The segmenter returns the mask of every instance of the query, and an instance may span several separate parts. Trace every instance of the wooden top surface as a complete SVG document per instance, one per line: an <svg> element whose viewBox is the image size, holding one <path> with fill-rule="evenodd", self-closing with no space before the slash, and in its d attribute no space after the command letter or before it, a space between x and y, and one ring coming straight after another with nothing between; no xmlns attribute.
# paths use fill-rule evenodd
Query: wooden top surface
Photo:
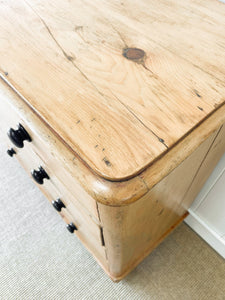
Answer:
<svg viewBox="0 0 225 300"><path fill-rule="evenodd" d="M51 2L40 0L20 1L6 0L0 2L0 72L26 100L29 104L54 132L94 171L104 178L112 180L121 180L135 176L190 132L225 101L225 4L215 0L197 0L193 1L163 0L156 1L144 0L132 1L76 0L66 1L58 0Z"/></svg>

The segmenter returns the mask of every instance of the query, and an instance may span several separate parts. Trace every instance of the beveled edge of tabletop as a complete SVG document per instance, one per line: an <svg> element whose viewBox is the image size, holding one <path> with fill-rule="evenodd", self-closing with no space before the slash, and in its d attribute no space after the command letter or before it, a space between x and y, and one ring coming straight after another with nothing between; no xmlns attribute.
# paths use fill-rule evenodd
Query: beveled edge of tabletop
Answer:
<svg viewBox="0 0 225 300"><path fill-rule="evenodd" d="M65 167L70 173L81 185L88 194L99 203L111 206L123 206L135 202L147 193L150 189L171 172L183 161L202 143L214 132L225 123L225 103L216 108L216 110L171 148L163 155L159 157L156 161L136 176L130 179L122 181L111 181L101 177L92 170L64 143L55 135L49 127L43 126L43 122L38 114L32 114L32 121L37 125L40 130L47 131L48 136L50 136L49 143L50 147L54 148L57 157L62 158L65 163ZM13 89L9 85L2 77L1 80L4 88L10 91L13 96L10 100L20 106L20 109L26 108L26 113L29 114L29 110L27 110L28 104L23 101L23 97L14 91L12 94Z"/></svg>
<svg viewBox="0 0 225 300"><path fill-rule="evenodd" d="M165 48L169 48L167 46L159 47L161 49L158 53L153 51L159 42L158 42L150 36L145 37L145 41L143 44L138 41L131 39L133 41L129 46L124 43L123 38L121 40L121 33L116 31L113 25L110 28L115 35L114 41L118 43L118 47L112 48L119 54L119 58L122 59L121 66L124 66L123 63L129 64L128 72L134 70L137 72L141 62L144 63L142 71L147 72L147 76L148 80L142 80L142 83L149 80L149 76L148 63L146 66L147 58L149 59L149 63L153 62L153 57L157 58L155 62L162 60L164 67L160 68L160 72L154 75L161 77L161 75L166 73L168 75L166 78L162 77L163 81L165 80L166 94L168 94L170 85L167 81L167 78L173 78L172 83L172 87L170 97L165 98L163 109L155 110L157 107L154 106L155 109L149 110L153 112L150 119L148 115L144 120L152 120L158 124L153 124L155 128L161 127L159 135L158 131L153 130L152 123L148 127L139 115L136 115L130 108L125 106L130 102L130 94L128 94L125 102L121 101L120 96L118 100L116 100L117 96L112 97L115 91L114 90L103 99L102 97L104 89L102 90L94 84L90 85L89 86L90 80L83 75L87 73L90 75L90 71L84 72L82 63L75 71L73 59L76 57L76 63L78 63L78 55L70 56L64 48L60 47L61 43L55 38L54 27L50 26L46 20L49 20L50 15L43 15L34 7L25 3L16 5L11 0L11 5L7 3L3 10L3 14L6 7L8 8L7 12L6 25L4 28L10 31L4 30L4 36L6 41L10 35L10 40L14 41L12 42L5 55L3 50L2 68L4 69L4 73L14 86L26 99L25 101L36 110L35 112L41 116L46 122L45 124L51 127L51 129L61 140L77 156L95 172L99 174L100 177L104 177L106 180L117 181L122 181L129 180L133 177L135 177L146 169L150 167L167 152L167 148L173 147L174 143L178 143L185 135L189 134L190 130L193 130L193 126L198 126L200 121L204 120L205 116L212 109L214 112L214 105L216 105L218 101L224 101L223 95L224 93L224 87L223 83L224 75L223 68L221 70L223 74L220 78L222 89L218 87L218 91L222 97L218 97L218 93L209 94L210 88L208 87L212 86L212 90L215 91L215 84L217 87L217 80L215 74L212 75L213 79L211 77L205 77L207 72L201 73L200 70L201 69L198 65L197 71L193 63L187 65L187 70L185 66L185 74L189 73L187 84L189 97L185 98L187 90L182 88L181 84L175 94L179 98L174 102L175 106L172 106L172 101L174 97L174 87L176 85L174 81L177 76L180 77L183 84L183 73L175 74L177 75L172 77L170 71L168 74L165 65L169 65L169 71L171 66L179 59L178 66L182 66L182 70L187 63L186 58L179 58L179 55L175 55L170 53L165 52ZM129 112L129 122L126 122L128 126L124 126L124 118L120 129L117 129L119 119L123 116L119 114L120 118L116 119L112 118L112 121L105 126L106 122L109 117L104 110L99 113L103 116L108 116L101 122L94 122L94 126L89 122L96 121L96 116L91 116L88 122L83 122L77 115L69 118L71 122L62 129L62 128L66 123L66 117L70 116L71 109L73 105L68 106L68 114L65 114L65 103L68 102L61 101L63 104L58 111L57 114L48 114L56 111L51 108L56 103L60 104L60 101L55 103L52 99L56 99L58 95L63 96L66 90L67 92L70 91L70 95L74 95L76 85L80 86L80 82L85 89L85 96L87 93L87 89L91 94L90 99L94 98L98 102L102 99L102 104L106 103L105 107L108 108L108 98L119 103L120 109L123 105L123 111ZM43 65L41 69L37 68L37 69L31 64L27 63L28 60L23 60L25 51L30 43L37 46L35 43L41 31L42 35L39 38L37 43L42 45L41 49L37 48L42 52L37 51L38 55L36 58L35 52L29 51L30 55L30 59L33 63L40 57L47 58L54 57L52 63L55 63L57 57L62 58L58 62L60 66L59 70L64 69L65 82L69 82L73 78L77 78L72 82L73 90L68 90L68 85L66 84L62 95L55 89L61 85L58 81L53 84L49 84L45 85L45 82L48 82L48 78L51 73L52 69L47 68L45 64ZM199 83L203 82L206 89L204 88L205 93L199 93L199 90L193 89L195 87L188 81L191 77L191 81L196 82L199 89L202 85ZM194 111L199 113L192 113L192 106L189 107L184 106L185 103L191 103L192 96L189 100L190 95L195 97L194 104ZM133 24L128 31L128 36L135 37L133 26L137 26L138 24L131 22ZM97 133L94 129L96 127L101 133L102 128L109 128L111 129L104 134L104 137ZM188 116L180 114L180 109L185 107L184 112L189 108L191 112ZM167 136L168 130L171 126L171 139L170 144L162 134ZM47 89L48 85L52 87L44 98L41 97L43 90ZM89 111L89 107L92 102L84 101L88 107L87 111L84 108L84 116ZM161 124L164 119L168 121L170 120L170 127L165 124L162 126L157 126ZM132 59L132 53L137 55L139 52L140 60L138 64L135 57ZM32 19L37 26L37 27L26 26L28 20L30 24ZM164 113L160 119L156 118L158 111L164 111ZM151 92L154 81L149 83L149 87L147 90ZM210 103L208 110L197 102L198 101L205 105ZM207 62L213 59L214 60L215 55L213 56L207 56ZM42 103L47 103L51 100L51 105L42 107ZM17 30L23 20L25 25L21 27L21 31ZM20 39L16 39L21 35L25 40L25 45ZM167 105L172 107L165 113L164 109ZM218 21L218 25L213 30L219 29L222 23ZM105 15L106 7L103 7L101 14ZM31 66L31 69L25 70L25 65ZM39 89L35 90L35 86L39 81ZM161 85L157 85L156 92L160 90ZM52 23L59 25L53 17ZM96 76L95 68L91 73L92 75ZM221 4L218 3L218 10L221 11ZM50 9L44 9L45 12L52 11L51 6ZM92 137L94 137L94 143L89 143ZM23 16L21 19L21 14L18 14L18 11L23 12ZM222 64L216 60L217 66L218 67ZM27 84L27 78L30 77L30 84ZM176 117L170 114L176 111ZM114 130L116 138L112 139ZM46 42L49 41L49 47L46 47ZM172 20L175 18L171 14L170 19ZM98 113L98 108L91 111L91 114L94 110ZM12 20L18 20L18 23L12 22ZM186 102L181 102L184 96ZM191 41L191 45L198 44ZM50 49L51 51L46 54L47 49ZM66 65L62 68L62 61ZM180 128L184 125L183 130L179 131ZM90 128L94 128L90 131L94 132L89 134ZM64 26L64 17L63 22L59 24ZM19 48L21 51L21 55L18 54ZM99 53L101 53L101 49L97 48ZM32 77L33 71L35 72L35 76ZM154 98L157 103L159 98ZM173 73L174 71L181 68L174 68ZM40 73L40 70L46 70L44 72ZM178 112L176 109L177 105L179 106ZM168 113L169 112L170 117L166 118ZM187 117L191 119L189 124ZM215 50L217 43L214 42ZM82 92L78 98L83 99L81 96ZM111 10L109 6L109 12L111 15ZM38 61L38 65L40 65L40 58ZM84 80L79 82L78 78ZM176 123L177 119L182 121ZM159 31L155 32L160 36ZM88 57L93 53L89 52ZM51 65L50 60L47 66ZM76 113L77 108L72 112ZM203 19L198 17L198 21ZM130 31L132 28L132 33L130 36ZM195 56L193 61L197 61ZM218 68L213 68L214 72ZM124 117L126 121L127 113ZM203 33L210 31L204 30ZM139 91L138 94L136 98L139 98ZM148 22L143 25L149 25ZM208 67L203 69L207 71ZM152 79L156 77L151 75ZM180 133L178 135L174 134L178 132ZM132 136L135 136L132 142ZM85 14L88 12L84 9ZM9 14L12 19L8 18ZM207 94L208 98L204 99ZM77 98L74 96L73 101ZM62 26L55 26L59 27L65 28ZM109 35L107 28L107 36ZM198 50L196 54L200 54ZM197 78L201 78L200 82ZM43 81L39 80L43 77ZM118 113L122 110L118 109ZM122 142L125 138L126 142ZM72 18L73 21L77 18ZM179 42L179 45L184 43ZM118 21L119 23L119 19L114 19ZM124 22L120 21L122 25ZM196 70L196 77L194 75ZM58 76L51 76L55 78ZM130 83L129 87L133 85ZM85 126L81 124L86 123ZM85 127L84 131L81 129ZM140 129L136 131L137 127ZM79 135L81 131L83 134ZM111 53L111 46L110 49L110 55ZM12 27L8 26L12 24ZM139 29L142 29L142 25ZM178 26L178 32L180 31ZM22 78L22 81L18 80ZM80 124L78 126L74 124ZM127 133L129 130L129 136ZM71 73L68 71L72 70ZM58 14L53 14L54 16ZM180 48L178 48L180 53ZM216 103L214 100L215 97Z"/></svg>

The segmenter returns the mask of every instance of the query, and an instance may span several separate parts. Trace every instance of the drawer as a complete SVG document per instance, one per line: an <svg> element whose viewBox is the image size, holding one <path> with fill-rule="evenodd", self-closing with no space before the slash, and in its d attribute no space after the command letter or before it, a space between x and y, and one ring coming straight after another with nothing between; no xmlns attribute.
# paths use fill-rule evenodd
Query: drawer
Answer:
<svg viewBox="0 0 225 300"><path fill-rule="evenodd" d="M63 154L61 162L54 151L54 146L49 147L50 144L48 139L52 139L53 135L49 130L20 99L20 102L14 101L18 104L14 109L13 102L14 97L19 97L10 90L4 88L0 90L0 137L10 149L12 146L16 152L16 157L27 172L31 177L31 170L37 170L41 165L49 176L49 180L44 179L44 184L36 184L45 195L50 202L59 198L62 200L66 207L62 209L59 213L67 224L73 222L78 229L74 232L86 247L95 257L104 268L107 268L106 252L105 251L102 229L99 223L99 219L95 200L90 197L73 177L71 173L66 170L63 161ZM23 126L31 138L31 142L24 141L24 148L15 147L8 138L7 133L10 128L17 129L19 123Z"/></svg>
<svg viewBox="0 0 225 300"><path fill-rule="evenodd" d="M31 109L27 107L14 91L8 87L2 86L0 81L0 99L1 97L0 106L0 124L1 134L9 146L13 147L8 141L7 133L10 128L16 129L19 123L26 129L32 140L33 141L29 143L25 141L24 146L20 151L23 152L28 149L36 154L48 167L54 174L55 181L57 181L57 185L64 187L73 195L73 199L79 202L88 215L92 217L97 223L99 219L96 202L82 187L73 176L74 170L64 158L63 155L63 150L65 147L40 120ZM62 154L59 158L59 156L54 149L54 145L57 139L57 144L62 144ZM17 148L14 149L18 152Z"/></svg>
<svg viewBox="0 0 225 300"><path fill-rule="evenodd" d="M90 227L87 227L82 215L74 208L72 208L73 214L73 215L66 209L63 208L60 214L63 219L67 224L71 224L72 223L76 226L77 230L74 231L74 234L79 238L82 243L89 251L95 258L102 267L103 269L107 270L108 268L108 263L107 259L106 250L104 246L99 244L100 242L101 237L92 234L92 230L90 233ZM100 230L98 234L101 234Z"/></svg>
<svg viewBox="0 0 225 300"><path fill-rule="evenodd" d="M106 251L104 246L104 242L102 232L100 228L101 227L97 228L95 227L98 226L90 222L90 219L81 214L81 212L77 210L77 208L71 205L67 206L66 205L66 209L63 208L59 214L60 214L64 221L68 224L72 223L76 226L77 230L73 231L81 241L90 252L99 260L100 260L102 264L104 261L105 267L107 264L106 255Z"/></svg>
<svg viewBox="0 0 225 300"><path fill-rule="evenodd" d="M22 149L16 149L17 153L16 156L18 160L23 167L27 172L35 183L40 189L47 198L51 204L53 200L60 199L65 206L59 213L63 219L67 224L73 223L77 228L74 232L81 241L91 253L95 256L97 260L101 260L101 263L106 262L106 258L103 235L101 226L97 224L90 215L87 214L82 207L79 201L76 200L66 188L62 188L62 184L58 184L58 180L46 163L42 161L40 157L29 148L25 147ZM39 184L34 181L31 174L31 170L38 170L39 165L45 170L49 177L49 179L44 179L44 184ZM10 142L7 143L10 145Z"/></svg>

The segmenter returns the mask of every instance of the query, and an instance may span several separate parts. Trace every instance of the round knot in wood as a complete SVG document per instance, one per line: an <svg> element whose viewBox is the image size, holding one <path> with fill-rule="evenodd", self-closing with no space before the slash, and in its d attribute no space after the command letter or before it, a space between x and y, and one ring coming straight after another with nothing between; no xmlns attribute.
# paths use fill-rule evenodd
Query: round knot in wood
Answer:
<svg viewBox="0 0 225 300"><path fill-rule="evenodd" d="M126 48L124 49L123 50L123 56L129 60L131 60L135 62L139 62L143 61L144 57L145 57L145 53L142 49L136 48Z"/></svg>

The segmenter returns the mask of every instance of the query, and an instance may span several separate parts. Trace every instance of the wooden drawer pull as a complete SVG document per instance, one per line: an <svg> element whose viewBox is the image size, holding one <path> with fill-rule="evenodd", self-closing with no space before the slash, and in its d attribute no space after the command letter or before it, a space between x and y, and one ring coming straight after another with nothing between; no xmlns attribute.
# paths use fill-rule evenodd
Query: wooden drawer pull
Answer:
<svg viewBox="0 0 225 300"><path fill-rule="evenodd" d="M15 130L12 128L10 128L8 132L8 136L11 141L15 146L19 148L23 148L24 146L24 141L26 141L31 142L31 138L25 129L20 123L17 130Z"/></svg>
<svg viewBox="0 0 225 300"><path fill-rule="evenodd" d="M52 203L53 207L59 212L61 211L61 209L66 207L62 201L60 200L62 199L56 199L58 200L53 200Z"/></svg>
<svg viewBox="0 0 225 300"><path fill-rule="evenodd" d="M48 175L44 169L43 169L40 165L39 170L33 170L32 169L31 174L33 178L38 184L42 184L44 183L44 179L50 179Z"/></svg>
<svg viewBox="0 0 225 300"><path fill-rule="evenodd" d="M76 230L78 230L76 226L75 227L74 223L71 222L71 223L66 226L69 232L72 233Z"/></svg>

